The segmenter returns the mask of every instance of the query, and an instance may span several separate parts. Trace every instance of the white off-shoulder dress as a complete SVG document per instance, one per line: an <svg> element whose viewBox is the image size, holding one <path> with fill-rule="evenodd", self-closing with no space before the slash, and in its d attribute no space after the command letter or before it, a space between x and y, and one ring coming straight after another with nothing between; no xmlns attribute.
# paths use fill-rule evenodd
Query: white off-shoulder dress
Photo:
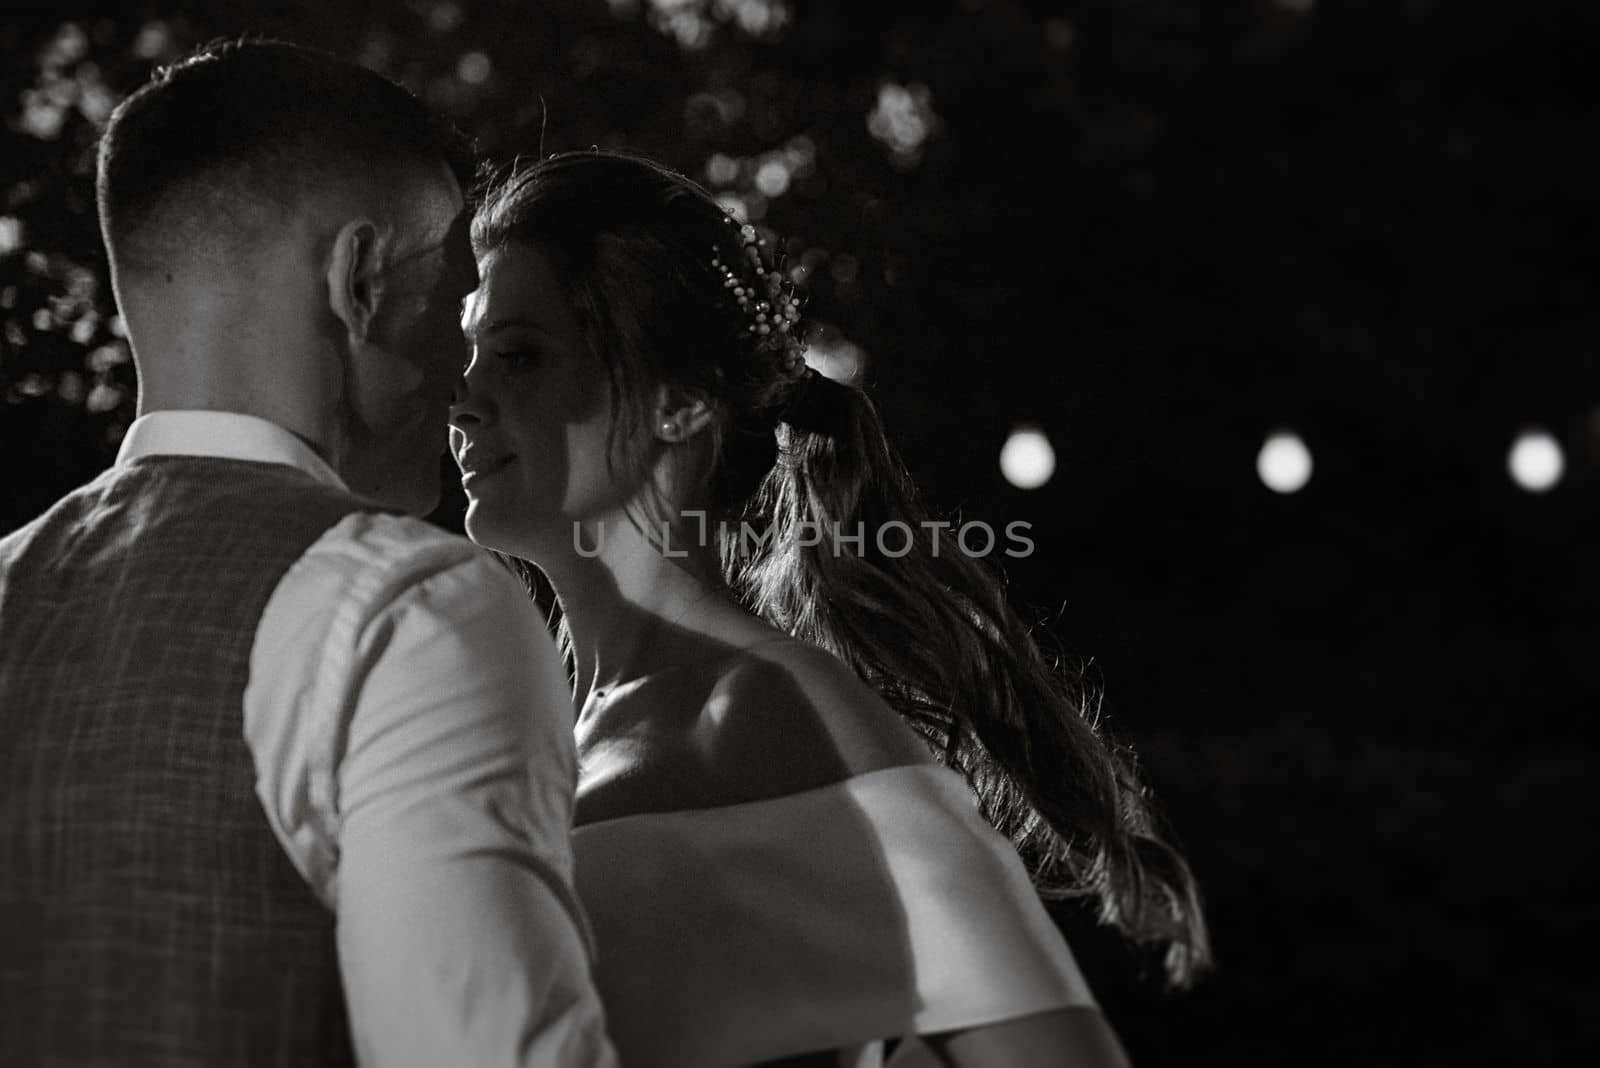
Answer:
<svg viewBox="0 0 1600 1068"><path fill-rule="evenodd" d="M820 1050L841 1050L841 1065L910 1067L934 1062L915 1036L1003 1021L1050 1010L1095 1004L1068 946L1043 908L1009 842L982 819L961 776L932 764L883 769L789 796L723 807L624 816L582 826L575 833L576 882L599 944L597 977L612 1038L627 1068L713 1068L750 1064Z"/></svg>

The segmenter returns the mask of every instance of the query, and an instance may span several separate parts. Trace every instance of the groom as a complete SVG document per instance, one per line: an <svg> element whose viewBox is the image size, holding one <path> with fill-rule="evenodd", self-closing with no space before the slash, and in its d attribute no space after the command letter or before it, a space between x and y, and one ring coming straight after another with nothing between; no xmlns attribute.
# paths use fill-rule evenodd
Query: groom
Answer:
<svg viewBox="0 0 1600 1068"><path fill-rule="evenodd" d="M112 468L0 543L0 1063L7 1065L610 1065L584 926L571 886L572 709L559 659L517 583L466 542L409 518L434 506L450 396L462 366L459 301L477 285L462 197L467 161L413 97L375 74L296 45L259 42L213 46L161 72L116 110L99 146L98 202L115 290L140 377L140 411Z"/></svg>

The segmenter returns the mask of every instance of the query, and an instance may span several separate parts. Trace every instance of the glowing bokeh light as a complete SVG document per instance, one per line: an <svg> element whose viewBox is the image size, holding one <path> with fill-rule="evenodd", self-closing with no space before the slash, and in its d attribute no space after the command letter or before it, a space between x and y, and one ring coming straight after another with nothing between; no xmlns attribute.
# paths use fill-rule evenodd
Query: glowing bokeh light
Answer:
<svg viewBox="0 0 1600 1068"><path fill-rule="evenodd" d="M1514 481L1526 491L1538 493L1545 492L1558 484L1564 472L1565 460L1563 451L1555 438L1545 431L1536 429L1523 432L1514 441L1508 455L1508 469Z"/></svg>
<svg viewBox="0 0 1600 1068"><path fill-rule="evenodd" d="M1291 431L1281 430L1268 435L1257 456L1257 473L1264 485L1273 491L1282 494L1296 493L1306 485L1312 475L1313 465L1311 453L1302 439Z"/></svg>
<svg viewBox="0 0 1600 1068"><path fill-rule="evenodd" d="M0 255L12 252L22 247L24 243L24 229L20 220L11 216L0 216Z"/></svg>
<svg viewBox="0 0 1600 1068"><path fill-rule="evenodd" d="M463 81L472 85L484 85L492 74L492 64L488 56L482 52L472 51L462 56L457 65L457 75Z"/></svg>
<svg viewBox="0 0 1600 1068"><path fill-rule="evenodd" d="M941 123L933 108L931 92L926 85L915 83L905 86L894 83L884 83L879 89L877 105L867 118L868 129L872 136L890 148L895 162L902 166L912 166L920 160L924 143Z"/></svg>
<svg viewBox="0 0 1600 1068"><path fill-rule="evenodd" d="M706 166L706 174L709 181L715 185L727 185L732 183L738 178L740 170L738 161L724 153L715 153L708 160Z"/></svg>
<svg viewBox="0 0 1600 1068"><path fill-rule="evenodd" d="M1026 425L1015 428L1002 447L1000 454L1000 467L1003 475L1010 484L1022 489L1036 489L1047 483L1053 475L1056 463L1055 453L1046 434L1039 427Z"/></svg>
<svg viewBox="0 0 1600 1068"><path fill-rule="evenodd" d="M762 163L755 174L754 183L763 195L770 197L782 196L788 189L790 184L790 171L781 159L772 158Z"/></svg>

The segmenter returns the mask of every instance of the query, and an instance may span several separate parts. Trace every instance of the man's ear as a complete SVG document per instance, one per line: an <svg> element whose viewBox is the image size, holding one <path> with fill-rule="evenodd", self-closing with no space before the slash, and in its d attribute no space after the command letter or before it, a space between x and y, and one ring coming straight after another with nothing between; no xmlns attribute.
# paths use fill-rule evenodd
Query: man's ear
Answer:
<svg viewBox="0 0 1600 1068"><path fill-rule="evenodd" d="M661 386L658 392L658 401L655 409L654 432L657 439L671 443L687 441L700 431L712 420L714 413L713 408L704 397L675 387Z"/></svg>
<svg viewBox="0 0 1600 1068"><path fill-rule="evenodd" d="M361 218L344 223L335 237L328 265L327 281L330 310L343 323L351 340L366 341L382 298L386 249L379 227L369 219Z"/></svg>

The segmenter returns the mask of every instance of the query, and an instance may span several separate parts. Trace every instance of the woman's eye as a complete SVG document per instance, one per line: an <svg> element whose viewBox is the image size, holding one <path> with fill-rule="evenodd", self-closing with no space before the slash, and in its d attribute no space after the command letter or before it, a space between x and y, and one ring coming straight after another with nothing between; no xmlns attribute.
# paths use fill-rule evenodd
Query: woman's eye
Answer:
<svg viewBox="0 0 1600 1068"><path fill-rule="evenodd" d="M497 358L507 366L513 369L530 365L540 360L542 355L538 350L528 349L514 350L497 353Z"/></svg>

